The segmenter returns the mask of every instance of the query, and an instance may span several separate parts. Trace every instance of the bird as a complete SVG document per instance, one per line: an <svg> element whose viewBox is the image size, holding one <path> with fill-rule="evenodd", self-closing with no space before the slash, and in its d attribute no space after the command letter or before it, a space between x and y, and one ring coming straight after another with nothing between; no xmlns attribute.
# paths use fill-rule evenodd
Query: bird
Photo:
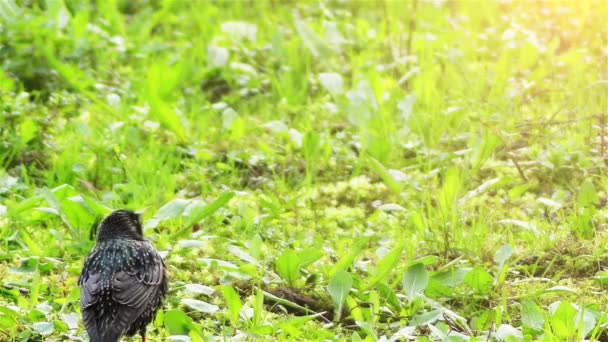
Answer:
<svg viewBox="0 0 608 342"><path fill-rule="evenodd" d="M91 342L119 342L123 336L131 336L140 333L142 342L146 342L146 327L151 322L162 305L168 289L168 279L165 263L152 244L143 237L141 218L139 214L128 210L115 210L100 222L94 249L88 254L78 281L81 290L80 305L83 321Z"/></svg>

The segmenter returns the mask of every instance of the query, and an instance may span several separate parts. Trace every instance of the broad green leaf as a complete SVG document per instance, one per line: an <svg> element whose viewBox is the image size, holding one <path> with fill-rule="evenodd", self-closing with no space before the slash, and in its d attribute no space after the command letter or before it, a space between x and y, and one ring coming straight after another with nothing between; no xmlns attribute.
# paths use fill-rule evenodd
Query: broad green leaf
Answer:
<svg viewBox="0 0 608 342"><path fill-rule="evenodd" d="M201 208L196 208L196 210L190 210L189 215L188 223L193 224L198 222L214 213L218 210L223 207L234 197L235 193L231 191L228 191L221 194L212 202Z"/></svg>
<svg viewBox="0 0 608 342"><path fill-rule="evenodd" d="M184 298L181 300L182 304L183 304L195 310L203 313L212 314L218 311L219 307L216 305L194 299Z"/></svg>
<svg viewBox="0 0 608 342"><path fill-rule="evenodd" d="M439 205L445 218L451 216L458 203L458 197L460 193L462 188L462 184L463 180L460 171L456 168L449 168L445 173L443 179L443 183L439 193Z"/></svg>
<svg viewBox="0 0 608 342"><path fill-rule="evenodd" d="M523 335L521 331L518 329L508 324L501 324L497 330L494 336L497 340L502 341L520 341L523 339Z"/></svg>
<svg viewBox="0 0 608 342"><path fill-rule="evenodd" d="M481 268L476 268L471 271L464 276L464 282L480 294L484 295L488 294L492 288L493 284L493 278L488 272Z"/></svg>
<svg viewBox="0 0 608 342"><path fill-rule="evenodd" d="M604 314L586 307L582 307L579 305L573 305L577 311L577 314L575 318L575 321L580 331L582 331L582 336L587 336L596 326L598 319L602 319L602 315Z"/></svg>
<svg viewBox="0 0 608 342"><path fill-rule="evenodd" d="M190 204L190 200L180 199L174 199L161 207L155 215L155 219L161 221L169 219L176 219L180 217L184 211L186 207Z"/></svg>
<svg viewBox="0 0 608 342"><path fill-rule="evenodd" d="M579 188L577 199L577 205L580 207L590 207L599 204L599 198L593 184L590 180L585 180Z"/></svg>
<svg viewBox="0 0 608 342"><path fill-rule="evenodd" d="M298 255L295 251L287 249L283 253L276 261L275 267L277 272L290 286L294 286L296 281L299 279L300 273L299 275L300 269L301 261Z"/></svg>
<svg viewBox="0 0 608 342"><path fill-rule="evenodd" d="M454 291L453 289L430 277L426 290L425 288L425 295L430 298L452 297Z"/></svg>
<svg viewBox="0 0 608 342"><path fill-rule="evenodd" d="M300 268L304 268L320 259L323 255L322 248L318 248L312 247L313 248L309 248L298 251L297 253L300 260Z"/></svg>
<svg viewBox="0 0 608 342"><path fill-rule="evenodd" d="M521 315L522 325L536 330L540 330L543 328L545 321L545 315L543 310L535 303L531 300L527 299L522 302L521 307Z"/></svg>
<svg viewBox="0 0 608 342"><path fill-rule="evenodd" d="M399 299L393 290L383 282L379 282L379 283L375 285L379 295L389 304L395 309L399 310L400 308L401 310L401 303Z"/></svg>
<svg viewBox="0 0 608 342"><path fill-rule="evenodd" d="M0 329L7 329L14 328L16 325L19 314L15 311L11 309L1 306L0 307ZM3 294L5 293L0 292L0 296L7 297Z"/></svg>
<svg viewBox="0 0 608 342"><path fill-rule="evenodd" d="M501 144L501 139L497 136L491 133L487 133L477 141L473 155L473 160L472 162L474 171L482 167L485 162L490 158L495 151Z"/></svg>
<svg viewBox="0 0 608 342"><path fill-rule="evenodd" d="M416 263L421 263L426 266L435 264L436 263L439 261L439 257L435 255L427 255L417 259L412 262L412 265Z"/></svg>
<svg viewBox="0 0 608 342"><path fill-rule="evenodd" d="M464 281L464 277L473 269L470 268L451 268L451 269L439 271L435 273L430 278L437 281L446 286L450 287L454 287L460 285Z"/></svg>
<svg viewBox="0 0 608 342"><path fill-rule="evenodd" d="M496 262L498 270L503 269L502 268L507 260L509 259L513 252L513 250L510 245L506 244L505 244L495 253L494 260Z"/></svg>
<svg viewBox="0 0 608 342"><path fill-rule="evenodd" d="M248 262L246 263L260 267L262 267L261 266L258 260L237 246L233 245L229 245L227 248L228 251L235 256L243 261Z"/></svg>
<svg viewBox="0 0 608 342"><path fill-rule="evenodd" d="M31 119L29 118L25 120L19 125L19 130L21 141L24 145L28 143L35 138L38 133L38 128L37 124Z"/></svg>
<svg viewBox="0 0 608 342"><path fill-rule="evenodd" d="M240 298L238 294L232 286L226 285L222 287L222 293L226 302L226 306L227 306L230 314L230 318L233 325L237 323L242 305Z"/></svg>
<svg viewBox="0 0 608 342"><path fill-rule="evenodd" d="M577 322L575 322L575 318L577 314L577 310L570 303L566 302L556 302L551 305L552 310L549 322L555 336L563 340L567 340L577 329Z"/></svg>
<svg viewBox="0 0 608 342"><path fill-rule="evenodd" d="M437 309L414 316L409 322L409 325L414 326L425 326L428 324L433 324L443 316L443 310Z"/></svg>
<svg viewBox="0 0 608 342"><path fill-rule="evenodd" d="M62 321L67 325L69 329L77 329L79 323L81 319L81 315L79 313L73 312L72 313L68 313L62 314L60 316Z"/></svg>
<svg viewBox="0 0 608 342"><path fill-rule="evenodd" d="M259 289L255 289L255 298L252 305L253 311L253 325L256 326L260 323L264 310L264 292Z"/></svg>
<svg viewBox="0 0 608 342"><path fill-rule="evenodd" d="M49 335L50 334L54 332L55 328L52 322L37 322L32 325L33 330L37 333L43 336Z"/></svg>
<svg viewBox="0 0 608 342"><path fill-rule="evenodd" d="M346 269L350 267L354 261L356 257L360 255L367 244L369 240L365 239L360 239L354 243L354 247L350 248L350 253L347 254L341 257L331 269L329 272L328 276L331 277L337 272L342 269Z"/></svg>
<svg viewBox="0 0 608 342"><path fill-rule="evenodd" d="M193 294L202 294L208 296L212 295L215 291L214 289L208 286L199 284L187 284L183 286L185 290L186 291Z"/></svg>
<svg viewBox="0 0 608 342"><path fill-rule="evenodd" d="M494 260L497 265L497 268L495 278L495 282L498 286L502 286L506 278L508 269L505 265L506 261L512 256L513 250L509 244L505 244L495 253Z"/></svg>
<svg viewBox="0 0 608 342"><path fill-rule="evenodd" d="M349 292L352 287L353 279L351 275L346 271L340 270L333 276L329 283L328 287L328 291L334 303L335 311L335 320L338 321L340 320L343 308L344 301Z"/></svg>
<svg viewBox="0 0 608 342"><path fill-rule="evenodd" d="M163 316L164 320L164 325L169 335L187 335L192 329L193 324L192 319L183 312L178 310L170 310L165 312Z"/></svg>
<svg viewBox="0 0 608 342"><path fill-rule="evenodd" d="M312 162L317 156L319 152L320 144L320 137L318 133L314 130L310 130L304 135L302 143L302 147L304 156L307 162Z"/></svg>
<svg viewBox="0 0 608 342"><path fill-rule="evenodd" d="M369 167L375 172L392 191L396 193L400 193L403 188L403 186L393 178L388 169L383 165L379 161L372 157L368 157L367 160Z"/></svg>
<svg viewBox="0 0 608 342"><path fill-rule="evenodd" d="M399 262L401 256L403 252L404 244L405 243L401 242L384 256L384 257L378 264L375 271L375 275L370 279L368 285L364 287L363 291L367 290L375 286L378 282L383 281L387 278L389 274L393 271Z"/></svg>
<svg viewBox="0 0 608 342"><path fill-rule="evenodd" d="M349 102L348 107L348 117L351 123L358 127L363 129L367 128L370 121L378 111L378 104L373 90L369 82L364 80L358 83L357 88L349 91L345 94Z"/></svg>
<svg viewBox="0 0 608 342"><path fill-rule="evenodd" d="M416 263L408 268L404 275L402 282L403 287L411 298L415 295L425 290L427 286L429 281L429 277L428 273L426 269L422 263Z"/></svg>

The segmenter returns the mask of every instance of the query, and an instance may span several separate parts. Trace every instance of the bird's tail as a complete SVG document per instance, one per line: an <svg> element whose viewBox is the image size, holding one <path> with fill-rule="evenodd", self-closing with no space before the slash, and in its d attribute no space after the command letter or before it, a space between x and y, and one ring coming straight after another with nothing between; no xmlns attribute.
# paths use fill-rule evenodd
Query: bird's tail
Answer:
<svg viewBox="0 0 608 342"><path fill-rule="evenodd" d="M90 342L119 342L121 338L121 334L116 332L109 331L102 334L100 334L96 331L91 331L92 329L88 331L90 338Z"/></svg>

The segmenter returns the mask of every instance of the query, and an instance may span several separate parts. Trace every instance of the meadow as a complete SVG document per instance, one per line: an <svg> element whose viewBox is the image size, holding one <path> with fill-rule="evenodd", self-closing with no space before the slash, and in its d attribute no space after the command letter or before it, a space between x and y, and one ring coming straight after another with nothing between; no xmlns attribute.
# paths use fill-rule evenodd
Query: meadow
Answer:
<svg viewBox="0 0 608 342"><path fill-rule="evenodd" d="M600 0L570 1L398 0L357 1L41 0L0 0L0 341L88 341L80 316L78 276L101 219L114 209L127 208L143 213L145 233L165 258L171 280L166 304L149 328L148 340L195 341L303 340L324 341L608 341L608 193L608 2Z"/></svg>

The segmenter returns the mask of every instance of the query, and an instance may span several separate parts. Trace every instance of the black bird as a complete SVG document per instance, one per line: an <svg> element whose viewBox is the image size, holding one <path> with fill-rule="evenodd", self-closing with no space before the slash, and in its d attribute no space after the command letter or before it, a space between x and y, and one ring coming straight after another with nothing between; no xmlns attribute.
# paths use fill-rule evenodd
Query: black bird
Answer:
<svg viewBox="0 0 608 342"><path fill-rule="evenodd" d="M131 336L139 333L145 342L146 327L153 319L161 306L168 288L168 282L164 262L151 243L144 239L139 215L131 211L118 210L113 212L102 221L99 227L96 246L86 259L79 281L81 292L80 302L83 320L91 342L118 342L124 335Z"/></svg>

